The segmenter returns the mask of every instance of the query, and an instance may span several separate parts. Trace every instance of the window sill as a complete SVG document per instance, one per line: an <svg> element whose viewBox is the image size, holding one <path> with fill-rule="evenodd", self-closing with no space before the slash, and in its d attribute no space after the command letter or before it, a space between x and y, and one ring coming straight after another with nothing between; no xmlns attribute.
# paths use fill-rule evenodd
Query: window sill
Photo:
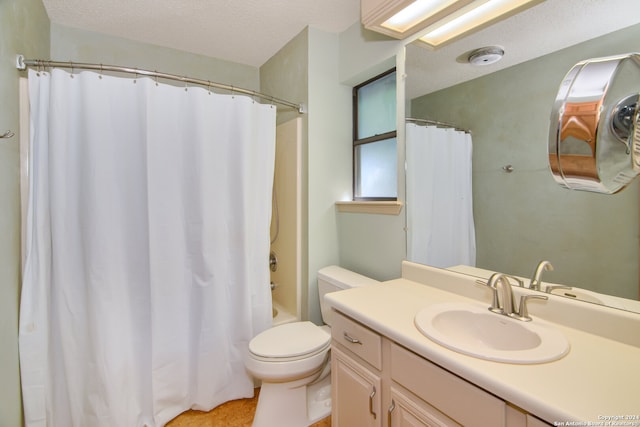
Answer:
<svg viewBox="0 0 640 427"><path fill-rule="evenodd" d="M338 212L359 213L380 214L391 215L397 215L401 212L403 204L398 201L343 201L339 202L335 202Z"/></svg>

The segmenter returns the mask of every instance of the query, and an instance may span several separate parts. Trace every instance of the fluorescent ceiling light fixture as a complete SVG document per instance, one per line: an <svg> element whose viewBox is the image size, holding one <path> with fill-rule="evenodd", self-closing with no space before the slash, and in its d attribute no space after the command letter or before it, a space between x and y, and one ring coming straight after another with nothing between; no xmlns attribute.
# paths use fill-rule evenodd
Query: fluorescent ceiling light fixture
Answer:
<svg viewBox="0 0 640 427"><path fill-rule="evenodd" d="M440 21L428 27L425 34L418 39L432 48L436 48L448 42L453 41L498 21L506 18L535 5L544 0L476 0Z"/></svg>
<svg viewBox="0 0 640 427"><path fill-rule="evenodd" d="M365 28L385 34L398 39L403 39L418 32L444 18L474 1L475 0L361 0L361 20Z"/></svg>
<svg viewBox="0 0 640 427"><path fill-rule="evenodd" d="M403 33L442 11L446 8L457 3L462 3L457 0L442 1L444 0L416 0L398 12L381 24L384 27L396 32Z"/></svg>

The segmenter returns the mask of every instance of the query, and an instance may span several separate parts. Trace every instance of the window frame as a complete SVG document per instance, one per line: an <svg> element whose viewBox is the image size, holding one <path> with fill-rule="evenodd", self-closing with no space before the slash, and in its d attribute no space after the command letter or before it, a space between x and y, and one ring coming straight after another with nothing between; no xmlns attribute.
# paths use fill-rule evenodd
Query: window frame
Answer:
<svg viewBox="0 0 640 427"><path fill-rule="evenodd" d="M396 138L396 153L397 151L397 127L392 131L387 132L360 139L358 137L359 120L358 97L358 93L359 89L365 86L396 72L396 66L367 80L353 87L352 95L353 101L353 133L352 138L353 142L352 147L352 192L354 201L397 201L399 196L391 197L364 197L356 196L358 193L358 171L356 154L356 150L358 146L370 143ZM397 178L396 183L397 186Z"/></svg>

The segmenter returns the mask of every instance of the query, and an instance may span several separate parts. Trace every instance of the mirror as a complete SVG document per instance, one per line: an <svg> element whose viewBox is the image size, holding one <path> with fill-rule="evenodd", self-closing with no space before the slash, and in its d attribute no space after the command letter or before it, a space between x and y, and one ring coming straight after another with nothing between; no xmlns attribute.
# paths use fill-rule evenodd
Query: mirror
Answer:
<svg viewBox="0 0 640 427"><path fill-rule="evenodd" d="M539 261L550 260L555 270L544 272L542 279L544 283L567 285L583 293L579 299L589 300L585 294L603 295L598 301L614 307L638 312L640 243L640 179L629 183L624 191L611 195L566 190L556 184L548 164L548 144L552 111L559 87L569 69L584 59L623 54L637 50L637 41L640 37L638 24L493 72L482 69L477 78L426 93L412 91L417 80L431 78L422 66L430 52L411 44L407 46L407 116L448 122L471 131L473 140L473 199L478 270L467 269L468 274L483 275L483 270L503 272L530 279ZM458 62L451 65L450 74L472 72L471 65ZM624 130L612 130L625 138ZM505 46L505 58L510 52Z"/></svg>

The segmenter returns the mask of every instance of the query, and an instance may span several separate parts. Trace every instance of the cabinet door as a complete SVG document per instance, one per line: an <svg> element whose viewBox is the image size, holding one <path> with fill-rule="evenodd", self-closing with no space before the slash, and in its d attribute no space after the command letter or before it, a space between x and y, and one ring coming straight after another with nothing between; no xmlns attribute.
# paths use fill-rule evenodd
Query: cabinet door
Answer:
<svg viewBox="0 0 640 427"><path fill-rule="evenodd" d="M332 427L382 427L382 416L380 412L381 400L381 378L363 366L354 359L336 348L332 348Z"/></svg>
<svg viewBox="0 0 640 427"><path fill-rule="evenodd" d="M467 427L503 427L507 424L505 418L506 414L505 402L459 377L432 363L396 344L391 345L391 378L405 389L457 422Z"/></svg>
<svg viewBox="0 0 640 427"><path fill-rule="evenodd" d="M388 418L387 427L458 427L461 426L425 402L402 391L394 387L391 387L391 396L392 402L387 415Z"/></svg>

